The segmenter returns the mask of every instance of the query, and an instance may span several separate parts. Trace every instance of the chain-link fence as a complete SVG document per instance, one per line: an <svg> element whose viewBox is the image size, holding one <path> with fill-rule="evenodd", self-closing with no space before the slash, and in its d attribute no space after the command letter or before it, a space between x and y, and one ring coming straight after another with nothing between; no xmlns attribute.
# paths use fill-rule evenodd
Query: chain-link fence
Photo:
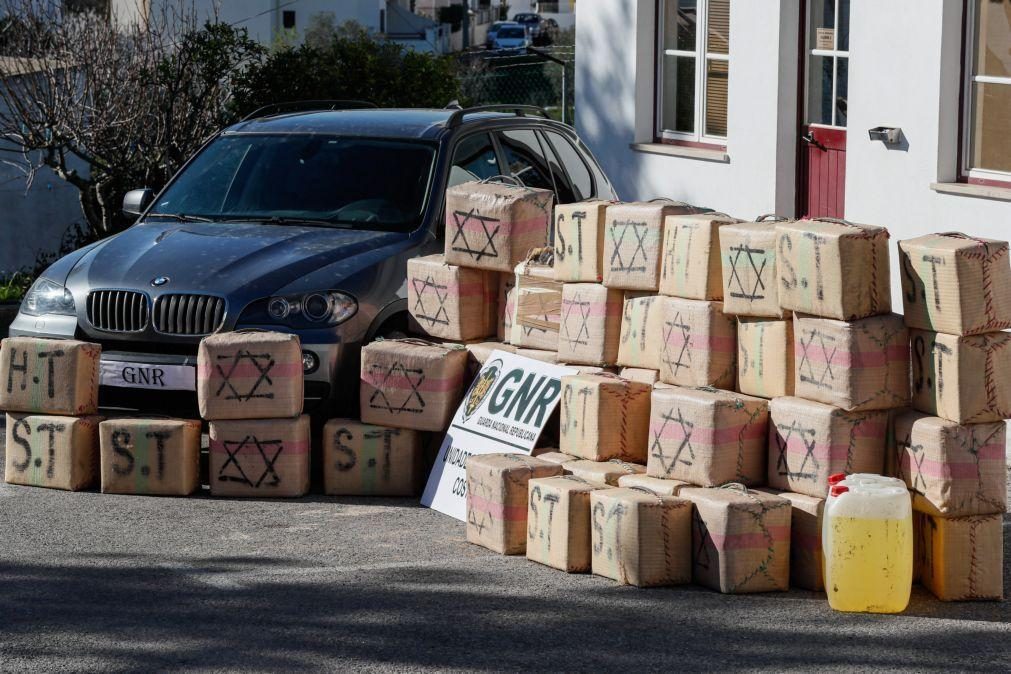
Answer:
<svg viewBox="0 0 1011 674"><path fill-rule="evenodd" d="M461 58L461 87L464 105L523 104L541 106L554 118L569 124L575 123L574 93L574 46L550 46L529 49L524 53L515 53L508 50L471 52Z"/></svg>

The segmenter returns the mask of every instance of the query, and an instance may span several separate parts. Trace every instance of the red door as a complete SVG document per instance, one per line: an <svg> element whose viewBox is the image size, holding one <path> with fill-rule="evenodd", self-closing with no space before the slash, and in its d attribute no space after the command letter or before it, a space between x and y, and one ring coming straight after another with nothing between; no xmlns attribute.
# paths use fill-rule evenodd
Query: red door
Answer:
<svg viewBox="0 0 1011 674"><path fill-rule="evenodd" d="M848 96L849 19L849 0L807 0L802 14L799 113L798 176L797 209L800 216L844 218L845 192L846 127Z"/></svg>

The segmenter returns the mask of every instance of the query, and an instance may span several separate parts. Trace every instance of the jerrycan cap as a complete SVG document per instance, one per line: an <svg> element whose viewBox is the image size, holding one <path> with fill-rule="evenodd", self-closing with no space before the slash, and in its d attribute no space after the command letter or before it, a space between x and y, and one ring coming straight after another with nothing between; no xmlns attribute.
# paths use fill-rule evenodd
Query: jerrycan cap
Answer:
<svg viewBox="0 0 1011 674"><path fill-rule="evenodd" d="M840 496L840 495L849 491L849 487L845 485L836 484L831 487L830 493L832 497L836 497Z"/></svg>
<svg viewBox="0 0 1011 674"><path fill-rule="evenodd" d="M830 486L834 486L839 483L846 479L847 475L844 473L836 473L828 476L828 483Z"/></svg>

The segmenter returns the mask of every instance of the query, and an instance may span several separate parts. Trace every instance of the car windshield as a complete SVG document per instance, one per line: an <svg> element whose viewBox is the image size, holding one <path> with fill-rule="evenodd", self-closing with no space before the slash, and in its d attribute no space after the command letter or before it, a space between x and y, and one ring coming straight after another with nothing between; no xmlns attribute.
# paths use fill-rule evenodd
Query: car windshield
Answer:
<svg viewBox="0 0 1011 674"><path fill-rule="evenodd" d="M525 38L525 31L523 28L515 27L506 27L499 30L497 34L498 38L504 38L508 39L513 38Z"/></svg>
<svg viewBox="0 0 1011 674"><path fill-rule="evenodd" d="M221 136L195 158L162 195L150 213L225 221L263 220L279 223L328 225L366 230L411 232L420 225L433 170L435 146L396 140L295 134L236 134Z"/></svg>
<svg viewBox="0 0 1011 674"><path fill-rule="evenodd" d="M526 14L515 15L514 20L521 23L537 23L539 20L538 15Z"/></svg>

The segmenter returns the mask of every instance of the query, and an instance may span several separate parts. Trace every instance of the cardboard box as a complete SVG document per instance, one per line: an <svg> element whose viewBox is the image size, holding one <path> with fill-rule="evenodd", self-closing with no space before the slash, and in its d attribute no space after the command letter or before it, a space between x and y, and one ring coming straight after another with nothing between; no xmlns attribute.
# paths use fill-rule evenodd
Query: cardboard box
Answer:
<svg viewBox="0 0 1011 674"><path fill-rule="evenodd" d="M1007 510L1006 424L1002 421L988 423L961 425L947 420L908 410L894 419L894 431L898 453L899 476L911 490L929 501L945 518L1002 513Z"/></svg>
<svg viewBox="0 0 1011 674"><path fill-rule="evenodd" d="M590 494L592 526L592 573L623 583L641 587L686 584L691 581L691 504L683 498L660 495L637 488L617 488L595 491Z"/></svg>
<svg viewBox="0 0 1011 674"><path fill-rule="evenodd" d="M308 415L290 419L222 420L209 423L209 474L211 494L215 496L272 498L277 497L299 497L308 493L310 472L310 424Z"/></svg>
<svg viewBox="0 0 1011 674"><path fill-rule="evenodd" d="M482 181L465 183L448 188L446 192L445 224L446 228L445 261L451 264L510 273L518 263L525 259L529 251L546 245L554 200L553 191Z"/></svg>
<svg viewBox="0 0 1011 674"><path fill-rule="evenodd" d="M661 303L662 317L660 367L660 378L663 382L683 386L710 386L726 389L733 388L736 378L736 324L733 318L725 315L720 302L704 301L676 298L662 298Z"/></svg>
<svg viewBox="0 0 1011 674"><path fill-rule="evenodd" d="M0 409L30 413L75 416L97 413L101 347L95 344L73 340L59 340L24 337L11 337L0 341Z"/></svg>
<svg viewBox="0 0 1011 674"><path fill-rule="evenodd" d="M652 386L659 381L659 370L643 368L625 367L618 372L620 377L628 380L643 383Z"/></svg>
<svg viewBox="0 0 1011 674"><path fill-rule="evenodd" d="M524 554L526 550L527 528L528 483L531 479L562 475L562 466L521 454L486 454L470 456L466 462L467 515L466 536L468 541L505 555Z"/></svg>
<svg viewBox="0 0 1011 674"><path fill-rule="evenodd" d="M690 483L679 480L651 477L645 474L626 474L620 476L617 481L617 486L631 488L642 488L663 495L678 496L681 489L692 486Z"/></svg>
<svg viewBox="0 0 1011 674"><path fill-rule="evenodd" d="M100 444L101 488L102 493L187 496L200 489L200 477L201 421L188 419L125 418L102 421L99 426Z"/></svg>
<svg viewBox="0 0 1011 674"><path fill-rule="evenodd" d="M197 396L201 418L209 420L278 418L295 417L302 413L304 392L302 353L298 335L267 331L250 330L215 334L202 339L199 345L197 363Z"/></svg>
<svg viewBox="0 0 1011 674"><path fill-rule="evenodd" d="M603 277L604 227L606 217L605 213L610 202L597 200L593 200L566 204L556 204L554 211L554 247L556 255L554 269L556 280L564 282L588 282L599 283Z"/></svg>
<svg viewBox="0 0 1011 674"><path fill-rule="evenodd" d="M926 588L942 601L989 600L1000 601L1003 597L1004 556L1002 514L978 515L951 518L943 517L918 495L914 499L914 560L915 573Z"/></svg>
<svg viewBox="0 0 1011 674"><path fill-rule="evenodd" d="M499 274L498 316L497 339L502 342L509 343L512 337L512 328L515 315L515 272Z"/></svg>
<svg viewBox="0 0 1011 674"><path fill-rule="evenodd" d="M888 231L882 227L850 223L844 221L816 219L777 223L777 262L780 305L786 309L839 320L852 320L891 312L890 277L888 247Z"/></svg>
<svg viewBox="0 0 1011 674"><path fill-rule="evenodd" d="M408 307L411 316L419 328L428 336L451 340L468 340L485 338L494 335L497 329L495 307L498 295L498 273L489 271L446 264L442 255L425 256L407 260L407 273Z"/></svg>
<svg viewBox="0 0 1011 674"><path fill-rule="evenodd" d="M650 386L628 381L612 375L577 375L561 377L560 443L559 449L566 454L596 461L616 459L638 463L645 463L650 411Z"/></svg>
<svg viewBox="0 0 1011 674"><path fill-rule="evenodd" d="M558 343L559 359L567 363L600 366L613 365L617 359L621 334L621 328L624 297L622 291L610 289L598 284L582 283L565 283L562 290L560 333Z"/></svg>
<svg viewBox="0 0 1011 674"><path fill-rule="evenodd" d="M796 377L795 382L795 395L850 410L888 409L908 406L910 402L909 335L901 316L890 314L851 321L824 319L798 314L794 318Z"/></svg>
<svg viewBox="0 0 1011 674"><path fill-rule="evenodd" d="M620 461L616 459L600 462L582 459L562 464L566 474L570 474L596 484L607 486L617 486L618 481L621 476L635 474L645 474L646 470L644 465Z"/></svg>
<svg viewBox="0 0 1011 674"><path fill-rule="evenodd" d="M765 482L766 464L766 445L768 434L768 400L711 388L692 389L676 387L652 391L649 427L647 474L653 477L681 480L703 486L718 486L728 482L737 482L747 485L759 485Z"/></svg>
<svg viewBox="0 0 1011 674"><path fill-rule="evenodd" d="M416 494L423 478L422 445L420 434L413 430L375 426L348 419L330 419L323 428L324 492L329 495L411 496Z"/></svg>
<svg viewBox="0 0 1011 674"><path fill-rule="evenodd" d="M620 339L617 364L621 366L660 370L660 361L661 339L663 327L663 304L660 297L653 295L642 295L626 293L623 308Z"/></svg>
<svg viewBox="0 0 1011 674"><path fill-rule="evenodd" d="M789 501L791 506L790 563L790 586L818 592L824 591L824 556L822 546L822 535L825 499L786 491L768 490L768 493L776 495Z"/></svg>
<svg viewBox="0 0 1011 674"><path fill-rule="evenodd" d="M9 484L26 485L73 491L88 489L97 481L99 465L98 428L102 417L94 416L79 417L38 415L23 413L7 413L6 420L5 481Z"/></svg>
<svg viewBox="0 0 1011 674"><path fill-rule="evenodd" d="M723 300L723 294L720 233L722 227L738 221L722 213L705 213L701 214L677 215L668 216L665 221L660 283L659 292L665 295L701 300Z"/></svg>
<svg viewBox="0 0 1011 674"><path fill-rule="evenodd" d="M685 488L680 495L693 503L692 539L693 561L693 579L695 583L729 594L788 590L789 584L790 541L792 509L789 501L765 491L728 488Z"/></svg>
<svg viewBox="0 0 1011 674"><path fill-rule="evenodd" d="M559 344L559 333L561 320L563 283L554 280L553 266L533 261L528 261L516 266L516 286L513 291L513 316L510 343L519 347L557 351Z"/></svg>
<svg viewBox="0 0 1011 674"><path fill-rule="evenodd" d="M1011 270L1007 242L971 237L953 232L927 235L898 242L905 322L913 328L958 335L974 335L1011 328Z"/></svg>
<svg viewBox="0 0 1011 674"><path fill-rule="evenodd" d="M605 488L570 475L531 479L528 484L529 494L528 502L526 555L528 559L570 573L585 573L591 571L590 493Z"/></svg>
<svg viewBox="0 0 1011 674"><path fill-rule="evenodd" d="M794 395L795 366L794 351L794 325L790 318L784 319L740 316L737 320L737 390L745 394L768 398Z"/></svg>
<svg viewBox="0 0 1011 674"><path fill-rule="evenodd" d="M695 212L694 208L685 204L664 200L614 204L607 207L606 216L604 250L604 285L613 288L657 292L659 286L664 224L667 216Z"/></svg>
<svg viewBox="0 0 1011 674"><path fill-rule="evenodd" d="M837 473L881 473L884 467L886 437L889 413L882 410L850 412L826 404L795 397L772 398L769 405L768 485L776 489L825 498L828 493L828 476Z"/></svg>
<svg viewBox="0 0 1011 674"><path fill-rule="evenodd" d="M462 396L464 377L468 359L467 350L460 345L427 343L420 340L383 340L370 343L362 349L360 403L362 421L368 424L428 431L443 431L448 427Z"/></svg>
<svg viewBox="0 0 1011 674"><path fill-rule="evenodd" d="M915 409L960 423L982 423L1011 418L1011 333L999 332L964 337L911 329L912 405Z"/></svg>
<svg viewBox="0 0 1011 674"><path fill-rule="evenodd" d="M722 255L722 275L724 312L741 316L781 318L790 313L782 308L779 301L776 247L777 236L775 223L768 222L729 223L720 227L720 247Z"/></svg>

